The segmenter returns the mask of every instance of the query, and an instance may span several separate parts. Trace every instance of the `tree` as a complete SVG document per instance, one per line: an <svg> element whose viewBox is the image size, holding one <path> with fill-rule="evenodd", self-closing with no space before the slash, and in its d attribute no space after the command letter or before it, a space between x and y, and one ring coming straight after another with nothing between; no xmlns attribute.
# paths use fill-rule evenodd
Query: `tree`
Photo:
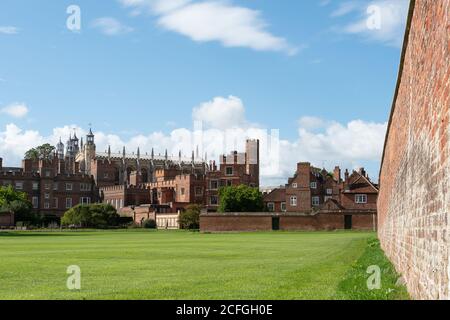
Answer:
<svg viewBox="0 0 450 320"><path fill-rule="evenodd" d="M55 147L47 143L32 149L28 150L25 154L25 159L29 160L50 159L53 152L54 152L55 148Z"/></svg>
<svg viewBox="0 0 450 320"><path fill-rule="evenodd" d="M218 211L223 213L226 212L259 212L264 210L264 206L262 193L260 192L258 188L255 188L244 185L241 185L236 187L237 186L224 187L219 190L219 195L220 203Z"/></svg>
<svg viewBox="0 0 450 320"><path fill-rule="evenodd" d="M6 187L0 187L0 213L14 213L15 219L17 221L21 221L34 223L37 222L38 218L32 211L32 205L28 199L26 194L22 192L18 192L14 190L12 186Z"/></svg>
<svg viewBox="0 0 450 320"><path fill-rule="evenodd" d="M200 228L200 215L202 207L201 206L196 204L192 204L187 207L185 211L180 214L179 222L180 224L181 229L183 229L196 230Z"/></svg>
<svg viewBox="0 0 450 320"><path fill-rule="evenodd" d="M117 210L112 206L108 204L92 204L90 205L78 205L70 209L66 212L61 220L61 224L67 226L73 225L78 226L84 228L105 228L109 227L118 226L120 221L120 217L117 213Z"/></svg>

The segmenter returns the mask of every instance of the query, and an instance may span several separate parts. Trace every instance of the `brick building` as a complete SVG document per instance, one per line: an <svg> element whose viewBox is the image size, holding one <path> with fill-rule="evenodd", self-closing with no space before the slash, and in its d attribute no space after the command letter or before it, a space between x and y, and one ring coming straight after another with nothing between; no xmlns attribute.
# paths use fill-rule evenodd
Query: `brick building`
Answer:
<svg viewBox="0 0 450 320"><path fill-rule="evenodd" d="M301 213L310 213L325 210L338 209L343 212L347 211L352 212L358 211L363 212L372 212L376 213L378 190L378 186L371 181L363 168L358 171L353 171L351 175L346 169L343 180L341 174L341 169L337 166L332 173L311 166L310 163L298 163L296 172L284 187L276 188L264 195L264 202L267 210L272 212Z"/></svg>
<svg viewBox="0 0 450 320"><path fill-rule="evenodd" d="M450 269L449 256L450 234L449 230L450 210L450 73L450 0L412 0L410 7L408 21L401 58L399 74L388 127L380 175L380 193L378 201L379 221L379 237L384 250L406 282L409 292L414 299L450 299L449 285Z"/></svg>
<svg viewBox="0 0 450 320"><path fill-rule="evenodd" d="M205 161L198 165L193 157L190 164L180 161L168 161L162 164L162 168L152 168L150 181L138 171L131 171L128 179L128 183L120 185L106 185L107 182L100 177L96 179L103 185L100 189L101 200L111 204L119 210L131 206L150 205L159 213L176 213L183 210L190 204L199 204L211 211L217 211L219 203L218 191L221 186L237 186L242 184L254 187L259 187L259 141L248 140L245 153L232 152L229 156L222 156L219 168L213 160L208 165ZM138 152L134 160L125 160L127 164L139 167L138 163L141 158Z"/></svg>
<svg viewBox="0 0 450 320"><path fill-rule="evenodd" d="M2 161L0 158L0 186L11 186L17 191L26 192L35 212L50 219L58 219L70 208L78 204L86 204L98 201L98 191L92 177L76 171L75 167L64 159L62 160L55 154L51 159L43 160L23 160L22 167L18 168L7 167L7 168L2 167Z"/></svg>

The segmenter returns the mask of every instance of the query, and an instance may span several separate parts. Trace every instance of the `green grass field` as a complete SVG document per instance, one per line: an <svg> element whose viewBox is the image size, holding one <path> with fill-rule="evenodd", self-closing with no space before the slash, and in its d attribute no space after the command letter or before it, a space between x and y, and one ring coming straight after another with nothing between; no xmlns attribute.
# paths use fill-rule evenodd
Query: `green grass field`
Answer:
<svg viewBox="0 0 450 320"><path fill-rule="evenodd" d="M201 299L360 299L384 299L407 298L401 289L397 292L395 286L396 276L392 270L387 270L389 277L383 280L383 286L390 287L381 294L367 294L365 269L373 262L389 265L380 254L371 257L373 249L368 246L368 240L374 239L375 234L356 232L275 233L205 234L187 232L141 231L93 231L89 232L44 232L0 233L0 299ZM69 291L66 286L67 277L66 270L69 265L79 265L82 273L82 289L78 291ZM362 295L354 294L355 290L360 290Z"/></svg>

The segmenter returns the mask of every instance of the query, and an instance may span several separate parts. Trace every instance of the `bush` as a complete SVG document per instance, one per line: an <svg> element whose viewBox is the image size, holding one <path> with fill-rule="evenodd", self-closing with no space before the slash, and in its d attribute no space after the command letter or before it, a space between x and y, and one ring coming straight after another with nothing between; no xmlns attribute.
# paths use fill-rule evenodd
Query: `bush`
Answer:
<svg viewBox="0 0 450 320"><path fill-rule="evenodd" d="M142 227L146 229L157 229L157 225L156 221L152 219L148 219L143 222Z"/></svg>
<svg viewBox="0 0 450 320"><path fill-rule="evenodd" d="M264 205L262 193L260 192L258 188L253 188L245 185L241 185L236 187L234 186L228 187L224 187L219 190L220 203L218 211L223 213L226 212L262 212L264 209Z"/></svg>
<svg viewBox="0 0 450 320"><path fill-rule="evenodd" d="M108 204L92 204L90 205L78 205L72 208L66 212L61 220L61 224L65 226L77 226L83 228L105 228L118 226L120 221L120 217L117 213L116 209L112 206Z"/></svg>
<svg viewBox="0 0 450 320"><path fill-rule="evenodd" d="M186 210L187 211L182 212L180 215L179 221L181 229L196 230L200 228L200 220L201 206L199 205L193 204L195 205L189 205Z"/></svg>

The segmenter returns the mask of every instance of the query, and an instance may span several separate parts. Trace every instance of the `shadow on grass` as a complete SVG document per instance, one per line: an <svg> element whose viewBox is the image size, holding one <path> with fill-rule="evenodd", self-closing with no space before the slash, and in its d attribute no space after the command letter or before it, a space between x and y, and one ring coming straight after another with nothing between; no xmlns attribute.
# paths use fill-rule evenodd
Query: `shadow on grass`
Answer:
<svg viewBox="0 0 450 320"><path fill-rule="evenodd" d="M42 232L27 232L7 231L3 232L4 231L0 232L0 238L5 237L68 237L85 236L85 234L74 232L48 232L50 231Z"/></svg>

